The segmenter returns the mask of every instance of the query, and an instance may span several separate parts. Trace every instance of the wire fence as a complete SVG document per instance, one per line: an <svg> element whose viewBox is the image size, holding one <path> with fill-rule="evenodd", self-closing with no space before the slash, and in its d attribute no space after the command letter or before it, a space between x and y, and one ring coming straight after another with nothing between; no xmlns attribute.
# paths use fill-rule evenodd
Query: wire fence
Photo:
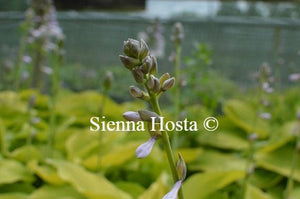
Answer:
<svg viewBox="0 0 300 199"><path fill-rule="evenodd" d="M195 42L203 42L211 46L213 53L213 68L231 79L236 81L242 86L248 86L251 82L251 76L263 62L268 62L280 74L280 78L283 84L288 83L287 78L289 73L299 71L300 67L299 51L300 49L300 19L268 18L268 19L252 17L250 18L243 17L216 17L204 19L170 19L161 21L164 29L163 33L166 41L165 56L159 60L160 65L163 65L163 70L169 70L172 65L168 60L168 56L172 50L172 44L170 40L171 28L176 21L182 21L185 31L185 37L183 45L183 56L189 56L194 48ZM65 69L77 73L72 69L72 65L76 65L81 69L79 71L106 69L119 66L120 62L117 55L121 54L123 40L130 38L136 38L138 32L145 30L154 20L139 16L133 16L122 14L95 13L87 12L78 13L72 12L59 13L58 19L66 36L66 64L69 68ZM6 59L13 58L17 49L20 34L17 30L23 18L22 13L14 13L6 12L0 14L0 42L1 46L0 63L3 63Z"/></svg>

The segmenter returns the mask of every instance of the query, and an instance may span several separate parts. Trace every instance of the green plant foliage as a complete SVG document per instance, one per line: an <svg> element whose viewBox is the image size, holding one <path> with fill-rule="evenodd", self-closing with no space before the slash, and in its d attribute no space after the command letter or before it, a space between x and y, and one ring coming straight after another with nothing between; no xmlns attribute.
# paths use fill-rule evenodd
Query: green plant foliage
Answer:
<svg viewBox="0 0 300 199"><path fill-rule="evenodd" d="M226 115L232 122L250 134L254 132L258 134L260 138L264 138L268 136L270 127L269 127L267 122L261 119L257 116L256 108L252 105L242 101L233 99L227 101L223 108Z"/></svg>
<svg viewBox="0 0 300 199"><path fill-rule="evenodd" d="M26 199L45 198L64 198L68 197L78 199L88 198L123 199L153 199L162 198L172 187L171 176L167 174L170 167L165 163L166 156L160 145L156 143L148 158L137 161L135 157L135 149L148 138L147 132L90 132L89 127L89 117L94 116L99 116L103 95L93 91L77 93L61 90L57 97L58 102L56 112L56 132L52 149L48 145L50 108L49 103L49 97L34 90L24 90L18 93L10 91L0 92L0 141L1 145L0 166L0 198ZM291 99L298 99L298 94L292 90L287 95L275 94L280 96L277 109L273 113L273 119L268 121L257 118L256 105L242 98L227 100L223 106L224 114L216 116L220 125L216 132L207 132L203 129L196 133L184 132L184 140L181 147L175 151L184 157L188 170L187 177L183 187L185 199L240 199L240 190L246 174L247 159L251 144L248 137L254 130L259 136L258 141L253 145L254 149L253 161L256 168L250 177L246 187L246 199L281 199L291 172L291 168L294 149L296 145L298 121L293 117L284 118L279 115L288 107L294 115L299 104ZM107 97L107 103L104 109L105 121L114 120L122 120L122 114L124 110L144 109L145 105L141 102L127 102L120 105ZM185 109L190 120L202 121L215 113L212 109L198 104L191 104ZM291 199L299 199L300 173L300 167L297 163L292 177L294 186L290 194ZM163 114L172 119L172 110L167 109ZM34 104L29 100L35 95Z"/></svg>
<svg viewBox="0 0 300 199"><path fill-rule="evenodd" d="M198 198L200 199L204 198L218 190L234 182L239 179L243 178L244 174L244 172L240 171L216 171L214 172L208 172L204 173L196 174L192 176L185 182L183 187L185 196L188 199Z"/></svg>

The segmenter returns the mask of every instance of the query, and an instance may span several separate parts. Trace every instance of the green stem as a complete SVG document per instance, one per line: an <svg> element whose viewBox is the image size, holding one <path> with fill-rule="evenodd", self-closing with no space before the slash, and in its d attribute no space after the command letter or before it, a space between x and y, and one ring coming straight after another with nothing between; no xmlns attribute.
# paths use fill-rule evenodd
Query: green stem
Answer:
<svg viewBox="0 0 300 199"><path fill-rule="evenodd" d="M177 84L174 89L175 95L174 100L175 112L174 116L176 121L179 117L180 111L180 75L180 69L181 51L181 46L179 45L177 46L176 47L176 51L175 68L175 78L178 83ZM176 132L174 133L173 142L173 146L175 149L178 145L178 133Z"/></svg>
<svg viewBox="0 0 300 199"><path fill-rule="evenodd" d="M175 160L171 146L169 137L167 132L163 131L162 132L162 140L167 156L169 164L170 167L172 172L174 183L175 183L180 179L177 171L176 166ZM152 106L152 107L157 114L161 115L161 112L157 97L155 96L150 95L150 103ZM178 194L179 199L184 199L182 189L181 187Z"/></svg>
<svg viewBox="0 0 300 199"><path fill-rule="evenodd" d="M56 98L58 90L59 85L58 84L59 80L58 73L59 75L58 68L57 64L62 64L55 61L52 64L53 68L52 81L52 91L50 99L50 114L49 135L48 144L49 156L52 157L52 150L54 146L54 142L55 138L56 130L55 126L56 122L55 109L56 111ZM54 59L56 58L52 57L50 58Z"/></svg>
<svg viewBox="0 0 300 199"><path fill-rule="evenodd" d="M15 79L14 86L15 90L18 91L20 86L20 72L23 59L24 51L26 42L27 34L27 33L23 35L20 41L20 45L19 50L17 56L15 67L15 71L14 78Z"/></svg>
<svg viewBox="0 0 300 199"><path fill-rule="evenodd" d="M6 148L7 150L5 139L5 128L3 123L1 119L0 120L0 150L1 154L5 157L7 155L7 151Z"/></svg>
<svg viewBox="0 0 300 199"><path fill-rule="evenodd" d="M255 147L255 140L251 140L253 141L250 141L249 150L249 154L247 159L246 168L245 173L246 171L246 175L243 181L242 190L242 197L245 198L246 198L246 191L248 182L251 175L249 172L251 165L254 161ZM256 133L256 129L257 125L258 116L255 116L254 120L253 121L252 128L253 126L251 134L252 133ZM260 88L259 88L256 95L256 99L258 100L258 104L262 94L262 89ZM255 111L256 115L258 113L259 109L259 107L257 107Z"/></svg>
<svg viewBox="0 0 300 199"><path fill-rule="evenodd" d="M297 139L293 154L292 164L291 167L291 171L289 176L287 185L284 192L284 199L289 199L291 191L292 191L293 187L293 179L295 171L297 166L298 158L298 145L300 142L300 135L297 135ZM298 132L295 132L299 134L300 133L298 127L299 129L300 122L297 129Z"/></svg>
<svg viewBox="0 0 300 199"><path fill-rule="evenodd" d="M99 143L98 153L99 157L98 158L98 163L99 173L101 170L100 171L101 164L101 153L102 149L101 146L103 137L103 133L100 133L99 131L98 145ZM104 112L104 108L106 103L107 93L108 95L108 91L109 90L105 89L104 88L103 93L101 101L101 107L99 113L101 117Z"/></svg>

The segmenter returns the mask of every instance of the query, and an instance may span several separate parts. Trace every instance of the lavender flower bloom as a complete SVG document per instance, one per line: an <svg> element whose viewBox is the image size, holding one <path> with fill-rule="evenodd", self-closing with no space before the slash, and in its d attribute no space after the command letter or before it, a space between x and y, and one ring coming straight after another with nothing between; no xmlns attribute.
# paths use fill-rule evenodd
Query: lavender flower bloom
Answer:
<svg viewBox="0 0 300 199"><path fill-rule="evenodd" d="M300 73L294 73L289 76L289 80L292 82L296 82L300 80Z"/></svg>
<svg viewBox="0 0 300 199"><path fill-rule="evenodd" d="M146 143L144 143L137 148L136 151L136 157L141 159L147 157L150 153L151 152L154 145L156 141L156 138L155 137L151 137Z"/></svg>
<svg viewBox="0 0 300 199"><path fill-rule="evenodd" d="M166 194L162 199L177 199L178 192L182 184L182 180L178 180L180 181L177 181L171 191Z"/></svg>

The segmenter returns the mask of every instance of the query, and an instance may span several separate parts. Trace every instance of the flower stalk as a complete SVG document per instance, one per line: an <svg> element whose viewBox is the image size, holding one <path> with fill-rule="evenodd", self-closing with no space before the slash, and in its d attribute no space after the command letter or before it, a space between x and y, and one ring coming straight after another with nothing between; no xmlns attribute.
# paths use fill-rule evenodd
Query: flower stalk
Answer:
<svg viewBox="0 0 300 199"><path fill-rule="evenodd" d="M146 110L141 110L137 112L129 111L123 114L124 118L130 121L144 121L151 125L152 119L161 116L161 111L159 103L159 99L160 95L173 87L175 83L175 78L171 78L168 73L163 74L160 78L156 78L157 72L157 62L155 57L151 55L148 45L143 40L139 41L131 39L128 39L124 44L123 50L126 56L120 54L120 59L124 66L131 71L134 78L137 83L144 87L145 91L140 88L133 86L130 87L130 94L135 98L149 102L154 112ZM175 199L178 194L179 199L184 199L181 187L183 181L185 177L180 176L177 168L176 167L175 160L171 146L168 133L164 131L153 131L149 129L150 139L145 143L139 146L136 151L137 158L145 158L151 151L153 146L158 139L162 140L172 174L175 185L177 185L163 198ZM186 166L183 166L185 171L179 173L186 173ZM181 163L183 160L181 157Z"/></svg>
<svg viewBox="0 0 300 199"><path fill-rule="evenodd" d="M176 78L178 82L180 82L181 76L180 78L181 71L180 69L181 61L182 41L184 37L184 32L182 24L180 22L176 22L173 28L173 35L171 36L171 40L172 40L175 46L175 57L174 61L175 69L175 80ZM180 111L180 83L178 83L175 87L174 90L174 103L175 111L174 115L176 120L179 119ZM173 139L173 146L175 149L178 145L178 135L179 134L175 133Z"/></svg>

